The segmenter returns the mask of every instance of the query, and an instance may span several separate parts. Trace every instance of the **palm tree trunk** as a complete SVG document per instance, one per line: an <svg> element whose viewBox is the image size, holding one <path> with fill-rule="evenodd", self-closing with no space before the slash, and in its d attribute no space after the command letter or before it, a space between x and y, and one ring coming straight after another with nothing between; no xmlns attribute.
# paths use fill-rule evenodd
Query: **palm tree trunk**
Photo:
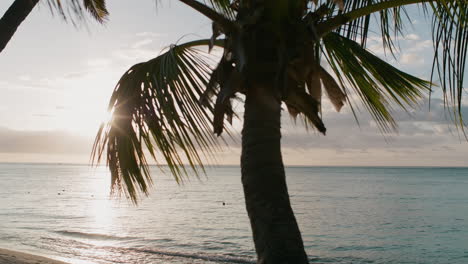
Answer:
<svg viewBox="0 0 468 264"><path fill-rule="evenodd" d="M32 10L39 0L15 0L0 20L0 54L8 43L16 31L19 26L29 14Z"/></svg>
<svg viewBox="0 0 468 264"><path fill-rule="evenodd" d="M281 134L280 130L281 104L279 99L273 94L272 89L267 89L257 85L256 89L249 89L246 99L245 105L244 124L242 134L242 154L241 158L242 180L247 210L250 220L259 264L303 264L308 262L300 232L290 204L280 146Z"/></svg>

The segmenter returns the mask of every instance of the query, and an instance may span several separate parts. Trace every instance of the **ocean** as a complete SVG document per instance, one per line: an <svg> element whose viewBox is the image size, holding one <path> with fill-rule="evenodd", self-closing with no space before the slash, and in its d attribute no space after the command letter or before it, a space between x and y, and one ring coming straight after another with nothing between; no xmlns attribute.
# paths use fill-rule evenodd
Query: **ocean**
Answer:
<svg viewBox="0 0 468 264"><path fill-rule="evenodd" d="M154 186L150 195L135 206L123 198L109 199L109 175L106 168L74 165L24 164L0 164L0 247L46 256L76 264L151 263L255 263L255 254L241 186L239 166L208 168L206 176L186 178L179 186L169 174L162 174L158 168L153 168ZM433 264L468 264L468 168L407 168L385 167L288 167L286 171L291 200L311 263L359 264L363 263L396 264L410 263Z"/></svg>

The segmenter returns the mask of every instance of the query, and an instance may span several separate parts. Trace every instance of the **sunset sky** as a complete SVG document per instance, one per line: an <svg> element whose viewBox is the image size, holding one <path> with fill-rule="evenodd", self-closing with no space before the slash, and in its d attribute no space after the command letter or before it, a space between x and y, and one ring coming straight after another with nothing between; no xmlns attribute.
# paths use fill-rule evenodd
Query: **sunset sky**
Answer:
<svg viewBox="0 0 468 264"><path fill-rule="evenodd" d="M65 22L58 16L53 16L45 3L37 7L21 26L0 56L0 162L52 162L87 163L95 134L101 121L107 118L106 110L108 100L116 82L129 67L136 63L148 60L158 55L162 48L174 43L199 37L210 37L211 23L189 8L171 0L160 1L157 9L153 0L128 1L122 0L108 1L110 14L109 21L102 26L90 19L86 26L82 23L77 27ZM399 122L399 133L383 136L361 106L359 127L347 107L337 114L328 103L324 104L324 122L329 133L325 136L293 126L288 115L284 113L283 136L283 156L287 165L356 165L451 166L468 166L468 144L451 123L449 115L445 114L440 94L436 92L431 102L430 112L427 98L410 116L397 108L394 115ZM411 10L410 16L414 24L400 40L401 53L397 53L396 60L388 55L388 61L400 68L427 80L430 75L433 51L429 23L415 10ZM221 164L239 164L239 143L219 154ZM379 39L371 37L368 47L379 56L386 56ZM0 13L3 14L13 0L2 0L0 4ZM468 97L465 96L464 116L468 116Z"/></svg>

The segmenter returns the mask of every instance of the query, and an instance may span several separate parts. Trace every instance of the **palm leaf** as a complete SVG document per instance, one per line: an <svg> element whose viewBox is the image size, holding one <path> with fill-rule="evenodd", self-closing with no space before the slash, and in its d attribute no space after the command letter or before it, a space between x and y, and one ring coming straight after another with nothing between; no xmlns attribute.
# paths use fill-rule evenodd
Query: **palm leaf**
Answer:
<svg viewBox="0 0 468 264"><path fill-rule="evenodd" d="M383 39L384 47L389 48L393 54L394 41L401 32L404 26L404 19L406 15L405 6L413 4L423 8L425 16L432 17L432 29L435 52L433 62L431 81L436 80L440 81L445 102L452 105L447 109L455 109L452 113L455 117L456 123L464 126L461 113L464 78L468 43L468 2L464 0L441 0L437 1L425 0L347 0L343 11L337 11L332 1L320 1L332 7L327 15L317 26L320 35L324 35L333 30L352 40L358 41L360 36L360 45L365 46L367 35L370 29L369 24L372 15L377 15L380 21L381 33Z"/></svg>
<svg viewBox="0 0 468 264"><path fill-rule="evenodd" d="M74 24L78 20L85 20L85 13L88 12L96 20L101 23L105 22L109 14L106 7L106 0L71 0L67 1L53 0L47 0L47 4L52 13L56 12L65 20L71 20Z"/></svg>
<svg viewBox="0 0 468 264"><path fill-rule="evenodd" d="M236 10L234 9L233 8L233 2L232 4L230 0L203 0L205 4L206 4L210 6L219 13L223 14L226 17L232 20L234 19L236 14Z"/></svg>
<svg viewBox="0 0 468 264"><path fill-rule="evenodd" d="M179 0L181 2L194 9L214 22L218 23L227 29L227 28L231 26L231 20L234 20L236 11L232 6L229 0ZM163 0L156 0L156 6L157 4Z"/></svg>
<svg viewBox="0 0 468 264"><path fill-rule="evenodd" d="M435 52L431 79L433 80L437 76L445 96L445 102L449 101L454 107L450 107L455 110L453 114L463 128L463 122L461 114L463 89L465 69L468 46L468 1L438 1L438 2L427 4L426 8L430 8L433 12L432 29Z"/></svg>
<svg viewBox="0 0 468 264"><path fill-rule="evenodd" d="M431 83L418 78L397 69L368 51L358 43L352 40L335 33L330 33L323 38L323 44L325 48L324 53L327 60L344 90L349 86L352 87L383 131L388 131L396 128L396 124L391 115L391 110L392 104L396 104L406 110L408 106L415 106L424 93L429 91Z"/></svg>
<svg viewBox="0 0 468 264"><path fill-rule="evenodd" d="M377 24L373 21L380 23L380 35L381 35L384 48L389 50L393 55L395 48L394 39L401 35L405 20L410 21L406 12L405 3L400 3L400 5L390 8L383 9L348 20L344 20L343 24L334 30L347 38L358 42L365 48L370 30L376 30L375 26L371 29L371 25ZM343 16L353 11L366 9L376 4L390 1L388 0L360 0L332 1L327 1L317 2L316 9L320 8L322 5L327 7L328 11L321 21L328 21L331 19Z"/></svg>
<svg viewBox="0 0 468 264"><path fill-rule="evenodd" d="M112 121L102 125L96 138L93 150L93 160L98 162L107 151L106 158L111 171L113 189L124 193L136 203L138 190L146 194L151 183L151 178L144 146L157 164L161 164L155 150L159 151L178 183L182 176L189 174L184 164L187 162L196 175L203 169L202 157L210 158L219 144L212 132L211 120L213 115L213 104L201 105L199 101L211 73L211 68L202 52L191 47L198 45L208 45L209 40L201 40L177 46L171 46L169 50L156 58L133 66L123 75L118 83L110 100L109 109L112 113Z"/></svg>
<svg viewBox="0 0 468 264"><path fill-rule="evenodd" d="M107 17L109 13L108 12L106 8L106 4L105 0L83 0L84 7L88 10L91 15L98 21L102 23Z"/></svg>

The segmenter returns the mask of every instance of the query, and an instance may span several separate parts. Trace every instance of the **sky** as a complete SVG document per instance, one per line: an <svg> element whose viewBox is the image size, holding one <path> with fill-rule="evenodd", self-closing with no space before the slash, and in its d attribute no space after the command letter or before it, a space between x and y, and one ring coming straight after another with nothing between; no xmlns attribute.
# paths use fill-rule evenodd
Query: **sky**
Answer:
<svg viewBox="0 0 468 264"><path fill-rule="evenodd" d="M156 8L154 0L129 1L123 0L108 1L109 19L103 26L91 20L76 26L52 14L44 3L32 11L0 56L0 162L88 163L93 141L100 123L108 118L107 103L116 83L122 74L134 64L154 58L168 45L199 37L210 37L211 23L189 8L172 0L162 0ZM327 135L323 136L294 124L285 112L283 116L283 156L286 165L391 166L468 166L468 144L453 125L445 110L442 101L436 92L429 111L428 97L422 101L419 107L408 114L396 108L394 113L399 125L398 133L383 135L361 106L358 125L350 111L349 106L345 106L340 113L336 113L331 105L325 102L323 108L324 122L327 127ZM428 22L415 10L411 10L410 15L413 23L398 41L402 52L397 53L396 58L385 57L391 64L422 78L429 78L433 51ZM240 149L240 139L218 154L218 164L239 165ZM372 36L367 47L378 56L386 57L380 39ZM0 14L4 12L14 0L2 0L0 4ZM464 112L468 115L468 101L466 96Z"/></svg>

